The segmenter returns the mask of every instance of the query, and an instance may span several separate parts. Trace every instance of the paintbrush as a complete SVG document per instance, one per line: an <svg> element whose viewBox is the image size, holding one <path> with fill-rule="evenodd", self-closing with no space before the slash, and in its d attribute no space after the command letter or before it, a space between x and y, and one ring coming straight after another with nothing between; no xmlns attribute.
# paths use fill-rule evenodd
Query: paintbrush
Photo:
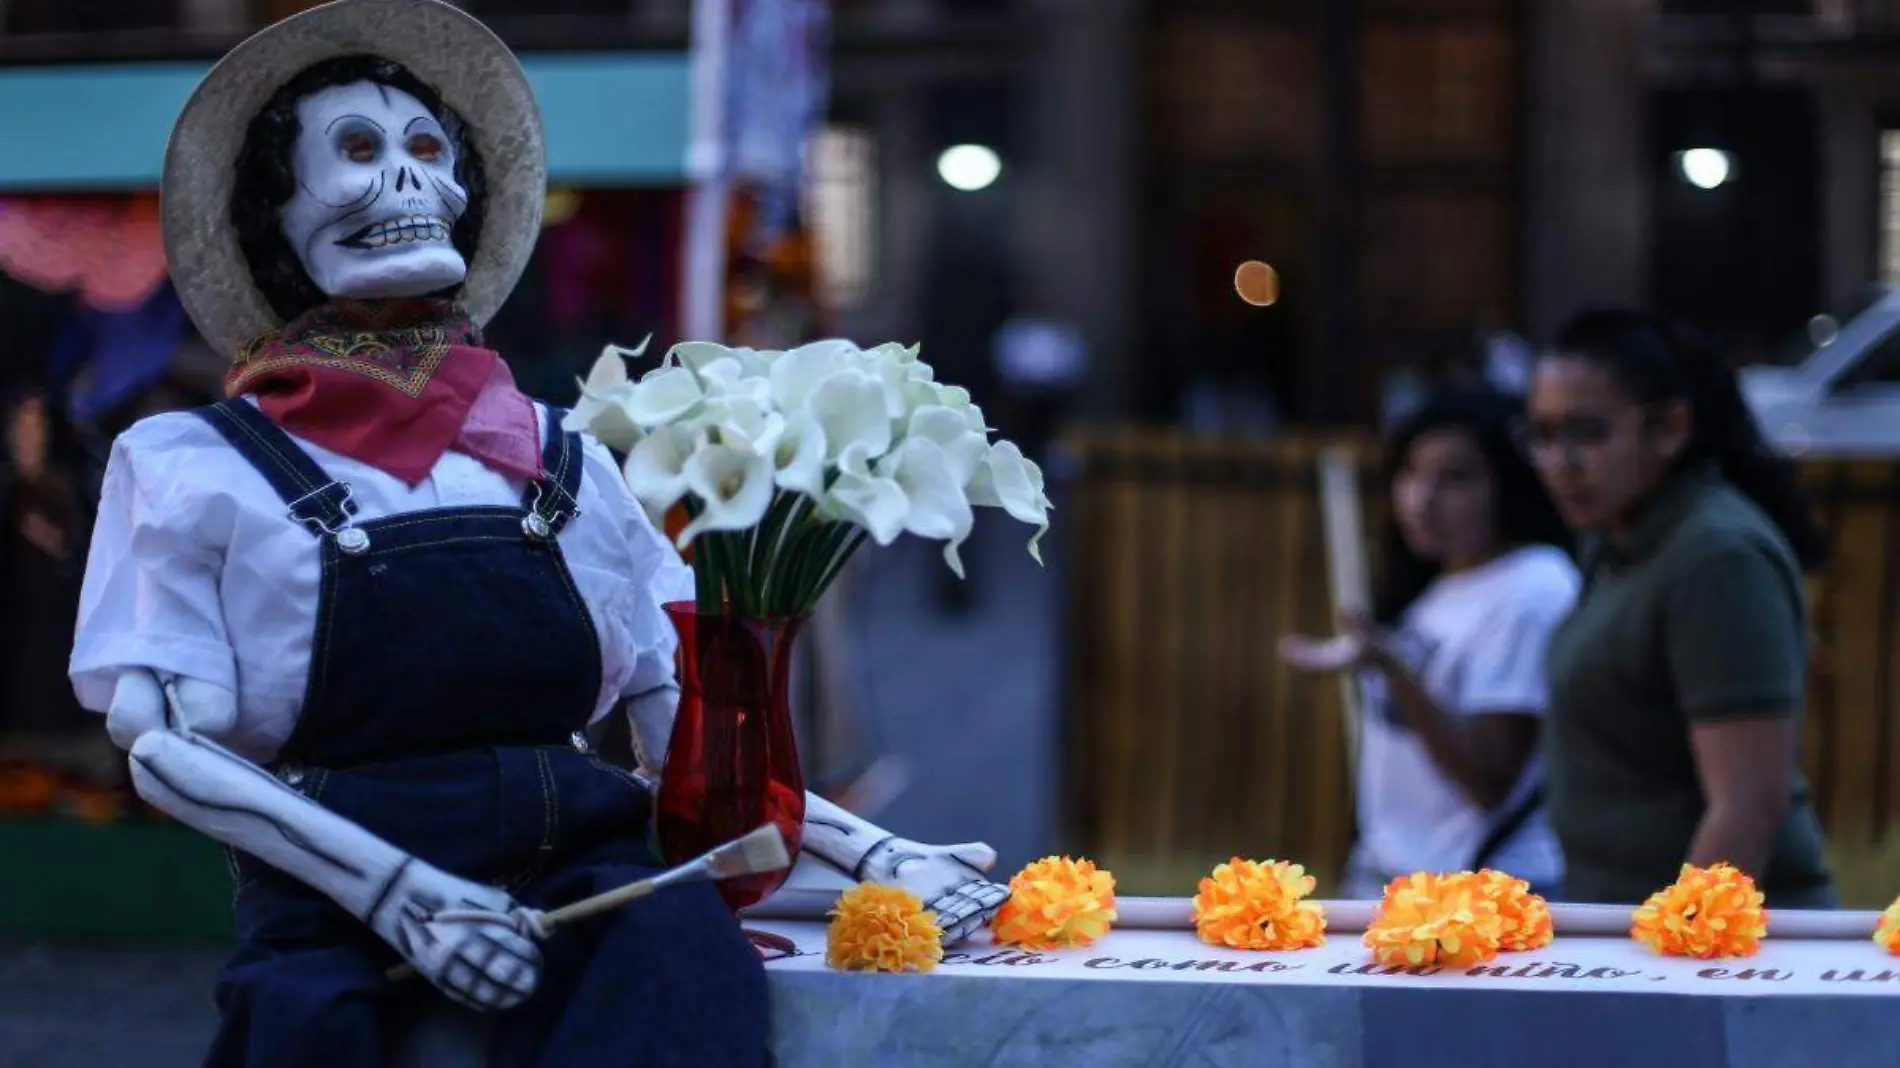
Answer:
<svg viewBox="0 0 1900 1068"><path fill-rule="evenodd" d="M539 933L545 935L559 926L589 918L652 894L668 886L699 881L718 881L789 868L791 860L782 834L776 824L768 823L741 837L718 847L686 863L642 880L545 912L528 910ZM413 966L405 963L391 968L385 976L392 980L408 979L416 974Z"/></svg>

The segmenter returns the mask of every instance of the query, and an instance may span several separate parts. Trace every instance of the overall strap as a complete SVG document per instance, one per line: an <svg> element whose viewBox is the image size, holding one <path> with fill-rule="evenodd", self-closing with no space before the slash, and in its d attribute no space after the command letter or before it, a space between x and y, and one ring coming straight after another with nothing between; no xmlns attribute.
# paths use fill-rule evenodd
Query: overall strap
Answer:
<svg viewBox="0 0 1900 1068"><path fill-rule="evenodd" d="M318 535L343 528L357 510L348 485L332 478L279 427L268 416L240 398L232 398L197 409L197 413L221 433L244 458L265 477L288 506L291 517Z"/></svg>
<svg viewBox="0 0 1900 1068"><path fill-rule="evenodd" d="M524 493L523 506L530 514L528 521L530 533L545 537L555 535L573 518L580 514L578 504L583 464L583 448L579 433L564 430L561 424L568 410L549 405L545 409L546 428L542 458L544 478L529 484Z"/></svg>

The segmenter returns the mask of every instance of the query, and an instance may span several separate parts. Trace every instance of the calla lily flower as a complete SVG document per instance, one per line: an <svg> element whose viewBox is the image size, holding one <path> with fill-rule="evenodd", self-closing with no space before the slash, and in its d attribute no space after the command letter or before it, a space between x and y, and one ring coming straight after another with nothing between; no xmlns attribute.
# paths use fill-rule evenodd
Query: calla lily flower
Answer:
<svg viewBox="0 0 1900 1068"><path fill-rule="evenodd" d="M749 374L744 364L735 357L724 357L706 364L697 374L708 397L743 397L762 408L772 406L770 379L764 374Z"/></svg>
<svg viewBox="0 0 1900 1068"><path fill-rule="evenodd" d="M878 472L894 481L909 503L902 528L913 535L946 541L945 562L960 579L964 576L958 549L971 533L974 520L972 508L963 491L964 480L956 476L949 454L933 440L913 436L904 441L877 465Z"/></svg>
<svg viewBox="0 0 1900 1068"><path fill-rule="evenodd" d="M942 449L959 490L968 485L989 455L991 447L982 435L971 428L965 416L950 408L935 404L916 407L910 414L905 439L926 439Z"/></svg>
<svg viewBox="0 0 1900 1068"><path fill-rule="evenodd" d="M869 448L863 441L847 444L839 458L838 474L825 498L826 511L851 521L865 529L878 545L890 545L903 532L909 508L909 500L900 485L893 479L873 472L870 463Z"/></svg>
<svg viewBox="0 0 1900 1068"><path fill-rule="evenodd" d="M623 466L623 474L629 489L646 507L650 513L663 514L674 506L686 494L685 464L694 451L695 436L689 429L679 426L663 426L634 445Z"/></svg>
<svg viewBox="0 0 1900 1068"><path fill-rule="evenodd" d="M1014 442L1000 441L991 446L988 456L967 487L968 498L973 505L999 507L1017 520L1038 526L1028 545L1031 556L1040 564L1039 541L1049 528L1048 513L1052 507L1044 493L1044 478L1038 466L1024 456Z"/></svg>
<svg viewBox="0 0 1900 1068"><path fill-rule="evenodd" d="M673 346L657 368L630 379L627 360L645 351L607 347L581 384L581 400L562 425L585 430L628 456L622 470L628 486L656 524L684 499L693 516L678 540L681 547L710 537L715 548L694 556L698 596L726 598L726 611L749 613L809 612L843 560L863 538L888 546L904 533L941 540L946 564L961 578L960 548L972 534L975 506L995 507L1036 528L1028 549L1036 559L1051 509L1040 469L1010 442L996 441L968 391L938 379L915 345L888 343L862 350L848 340L826 339L781 352L690 341ZM787 519L774 545L758 545L753 535L769 515Z"/></svg>
<svg viewBox="0 0 1900 1068"><path fill-rule="evenodd" d="M775 481L780 488L803 493L815 500L821 498L825 491L827 445L823 428L806 412L797 412L786 421L784 431L779 437L774 451Z"/></svg>
<svg viewBox="0 0 1900 1068"><path fill-rule="evenodd" d="M765 516L773 497L772 463L769 456L722 444L703 444L687 460L683 472L687 489L698 499L701 511L681 532L677 545L684 549L699 534L710 531L744 531L756 526Z"/></svg>
<svg viewBox="0 0 1900 1068"><path fill-rule="evenodd" d="M647 346L644 340L638 348L627 349L612 345L606 346L589 371L587 378L580 383L580 399L562 420L563 431L587 431L611 449L624 453L630 450L644 434L643 428L630 417L625 407L635 388L627 373L627 360L641 356Z"/></svg>
<svg viewBox="0 0 1900 1068"><path fill-rule="evenodd" d="M791 350L771 365L769 373L773 402L781 411L789 413L805 408L809 398L821 384L840 372L852 369L852 356L856 349L847 342L834 340L817 342Z"/></svg>
<svg viewBox="0 0 1900 1068"><path fill-rule="evenodd" d="M786 417L747 396L735 394L714 398L706 402L698 419L692 421L697 430L717 442L772 457L786 428Z"/></svg>
<svg viewBox="0 0 1900 1068"><path fill-rule="evenodd" d="M885 410L882 385L877 379L860 371L846 369L825 378L810 394L805 409L824 431L829 458L839 459L847 447L856 444L864 445L866 458L879 457L889 450L892 440L891 422Z"/></svg>
<svg viewBox="0 0 1900 1068"><path fill-rule="evenodd" d="M732 360L739 364L745 377L765 377L771 358L777 354L764 353L747 348L734 348L707 342L682 342L672 347L665 358L664 365L682 367L702 377L707 366L722 360Z"/></svg>
<svg viewBox="0 0 1900 1068"><path fill-rule="evenodd" d="M630 419L640 426L650 428L668 424L686 415L703 401L704 393L696 377L682 366L656 369L637 382L622 406Z"/></svg>

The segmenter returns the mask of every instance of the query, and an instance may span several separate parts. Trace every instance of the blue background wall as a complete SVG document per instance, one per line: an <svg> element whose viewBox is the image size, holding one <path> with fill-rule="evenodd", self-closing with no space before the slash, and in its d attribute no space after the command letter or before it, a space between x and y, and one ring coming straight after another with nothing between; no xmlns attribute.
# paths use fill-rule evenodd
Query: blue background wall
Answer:
<svg viewBox="0 0 1900 1068"><path fill-rule="evenodd" d="M59 66L0 69L0 191L116 191L156 188L170 127L210 63L190 62ZM681 52L524 55L523 59L547 125L551 183L596 187L669 185L682 183L690 96L688 57Z"/></svg>

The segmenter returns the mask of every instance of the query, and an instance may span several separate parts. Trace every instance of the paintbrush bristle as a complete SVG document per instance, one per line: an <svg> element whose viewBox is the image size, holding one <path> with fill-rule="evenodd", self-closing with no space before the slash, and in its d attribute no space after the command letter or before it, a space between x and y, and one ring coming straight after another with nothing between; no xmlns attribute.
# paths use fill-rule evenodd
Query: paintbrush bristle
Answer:
<svg viewBox="0 0 1900 1068"><path fill-rule="evenodd" d="M783 836L776 824L769 823L717 849L708 858L708 864L714 870L716 879L778 870L788 867L791 863Z"/></svg>

